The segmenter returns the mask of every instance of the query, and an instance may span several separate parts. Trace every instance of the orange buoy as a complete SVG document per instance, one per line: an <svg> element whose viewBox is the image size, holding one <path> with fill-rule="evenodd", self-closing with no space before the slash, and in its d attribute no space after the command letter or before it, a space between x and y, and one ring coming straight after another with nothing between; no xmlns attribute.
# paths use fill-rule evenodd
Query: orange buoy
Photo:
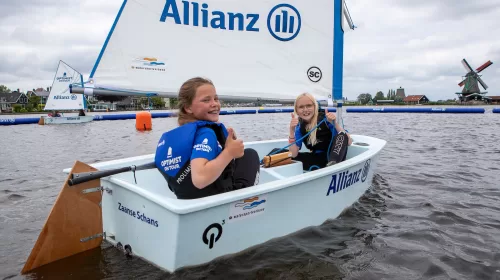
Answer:
<svg viewBox="0 0 500 280"><path fill-rule="evenodd" d="M150 112L142 111L144 112L138 112L136 115L136 129L140 131L152 130L152 117Z"/></svg>
<svg viewBox="0 0 500 280"><path fill-rule="evenodd" d="M44 125L44 117L42 117L44 116L40 117L38 124L40 125Z"/></svg>

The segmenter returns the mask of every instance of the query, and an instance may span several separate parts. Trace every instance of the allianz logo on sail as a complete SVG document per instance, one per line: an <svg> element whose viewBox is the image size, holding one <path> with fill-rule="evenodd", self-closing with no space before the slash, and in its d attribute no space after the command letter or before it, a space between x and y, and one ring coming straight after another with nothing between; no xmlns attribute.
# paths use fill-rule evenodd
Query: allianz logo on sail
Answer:
<svg viewBox="0 0 500 280"><path fill-rule="evenodd" d="M260 31L259 20L261 15L256 13L249 13L247 14L235 12L226 12L215 10L210 11L208 4L204 3L200 5L198 2L180 1L179 6L176 0L166 0L160 19L161 22L166 22L169 17L175 24L182 25L187 25L224 30L258 32ZM267 25L269 33L276 39L282 41L289 41L295 38L299 33L301 25L301 19L300 14L296 8L289 4L280 4L273 7L267 16ZM182 6L182 13L178 10Z"/></svg>
<svg viewBox="0 0 500 280"><path fill-rule="evenodd" d="M72 100L76 100L77 98L77 96L73 94L71 96L63 95L54 95L53 99L60 100L67 99L67 100L71 99Z"/></svg>

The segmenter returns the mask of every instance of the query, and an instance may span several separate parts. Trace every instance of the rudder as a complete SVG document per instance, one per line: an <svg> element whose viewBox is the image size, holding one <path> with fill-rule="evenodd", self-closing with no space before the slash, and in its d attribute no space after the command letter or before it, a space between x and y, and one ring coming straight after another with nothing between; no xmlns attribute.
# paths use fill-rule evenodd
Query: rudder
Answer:
<svg viewBox="0 0 500 280"><path fill-rule="evenodd" d="M98 179L73 186L68 186L68 179L72 178L72 174L84 172L97 171L97 169L78 161L76 161L59 194L55 202L43 228L21 272L23 274L43 265L62 259L99 246L103 240L102 210L100 206L101 199L100 180Z"/></svg>

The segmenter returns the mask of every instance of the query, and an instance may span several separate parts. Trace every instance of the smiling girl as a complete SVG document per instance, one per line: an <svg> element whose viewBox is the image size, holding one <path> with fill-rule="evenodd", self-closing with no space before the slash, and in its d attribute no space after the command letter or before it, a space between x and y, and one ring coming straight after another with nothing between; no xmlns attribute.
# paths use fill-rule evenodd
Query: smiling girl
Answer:
<svg viewBox="0 0 500 280"><path fill-rule="evenodd" d="M289 148L293 158L298 161L302 161L304 170L311 170L314 168L322 168L330 164L334 164L344 160L347 149L347 145L351 144L352 140L342 127L337 123L335 114L325 109L324 113L319 111L316 99L310 93L302 93L296 99L294 109L295 114L291 114L292 118L290 122L290 126L289 143L297 142ZM306 138L299 140L316 126L320 122L325 118L328 119L309 134ZM302 142L312 152L299 152L302 146ZM333 147L342 147L342 149L333 149Z"/></svg>
<svg viewBox="0 0 500 280"><path fill-rule="evenodd" d="M257 152L252 149L245 149L242 139L236 139L235 134L232 128L226 129L223 124L219 123L220 103L213 83L207 79L197 77L186 81L180 88L178 100L179 111L178 120L179 127L163 134L158 144L155 158L156 166L165 177L171 189L179 199L192 199L204 197L252 186L258 183L259 171L259 158Z"/></svg>

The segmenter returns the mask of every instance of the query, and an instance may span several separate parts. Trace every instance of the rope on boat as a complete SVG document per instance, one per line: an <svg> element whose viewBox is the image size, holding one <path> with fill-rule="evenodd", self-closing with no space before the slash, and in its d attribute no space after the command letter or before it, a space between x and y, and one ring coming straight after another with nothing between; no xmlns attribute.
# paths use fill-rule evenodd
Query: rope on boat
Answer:
<svg viewBox="0 0 500 280"><path fill-rule="evenodd" d="M278 153L278 152L282 151L291 146L295 144L297 144L295 143L302 140L305 138L322 124L322 123L327 121L327 120L326 116L324 119L317 124L314 128L310 130L307 134L286 146L280 149L268 154L267 156L273 155ZM330 142L329 147L328 151L333 141L333 136L331 141ZM329 154L327 151L327 162L329 159ZM262 164L263 164L263 159L259 162Z"/></svg>

